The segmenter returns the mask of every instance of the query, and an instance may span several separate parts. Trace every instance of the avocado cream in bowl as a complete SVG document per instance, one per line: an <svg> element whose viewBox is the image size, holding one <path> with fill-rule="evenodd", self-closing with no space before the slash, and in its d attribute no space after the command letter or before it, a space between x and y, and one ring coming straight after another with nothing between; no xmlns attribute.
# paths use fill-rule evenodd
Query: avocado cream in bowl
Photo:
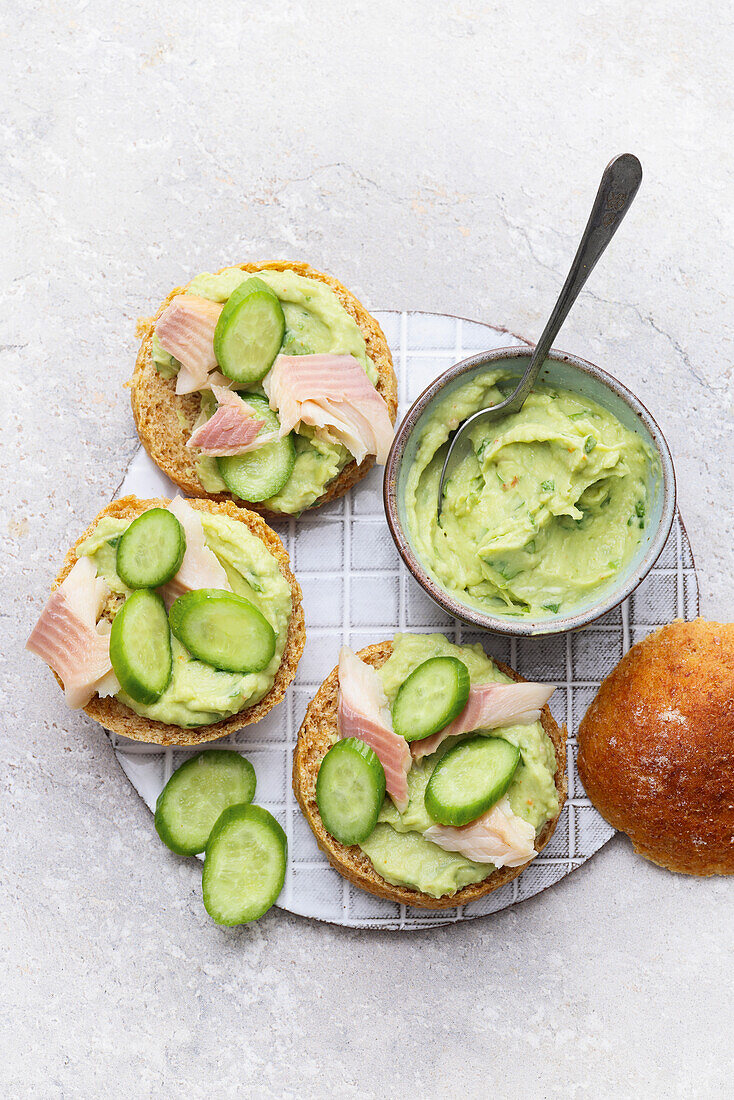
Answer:
<svg viewBox="0 0 734 1100"><path fill-rule="evenodd" d="M449 613L475 625L502 633L521 635L556 633L582 626L614 607L639 584L661 553L673 522L676 483L671 458L661 431L646 409L625 387L598 368L574 356L552 352L523 408L499 421L478 424L468 432L470 441L446 483L440 523L436 511L439 480L451 433L474 412L502 402L527 367L528 353L513 347L485 353L459 363L433 382L412 406L397 433L386 469L384 495L388 522L399 551L415 579Z"/></svg>

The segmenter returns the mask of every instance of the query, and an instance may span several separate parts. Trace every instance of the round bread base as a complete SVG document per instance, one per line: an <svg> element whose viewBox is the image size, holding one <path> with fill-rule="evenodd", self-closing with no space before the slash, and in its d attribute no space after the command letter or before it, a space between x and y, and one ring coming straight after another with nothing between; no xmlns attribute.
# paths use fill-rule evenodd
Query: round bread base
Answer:
<svg viewBox="0 0 734 1100"><path fill-rule="evenodd" d="M132 409L140 440L155 464L189 497L199 497L219 501L229 501L257 512L269 519L285 518L282 513L273 513L259 503L244 501L228 492L207 493L196 474L197 452L186 445L200 410L199 393L180 395L175 394L176 379L165 379L157 370L152 359L152 342L155 322L174 297L186 288L177 286L168 295L152 318L139 320L138 331L142 339L130 385ZM397 383L389 347L379 324L346 287L334 278L300 262L277 262L237 264L245 274L265 270L281 271L288 270L323 283L330 287L346 311L358 325L365 340L366 351L378 370L377 389L386 402L394 423L397 410ZM374 464L374 458L369 457L360 465L351 461L327 487L325 493L309 507L315 508L341 497L368 473Z"/></svg>
<svg viewBox="0 0 734 1100"><path fill-rule="evenodd" d="M305 629L301 589L290 568L290 562L280 539L260 516L227 502L188 500L194 509L215 514L224 514L242 523L263 542L278 563L280 571L291 587L293 609L289 624L288 635L281 662L270 690L259 702L213 724L187 729L141 716L112 696L101 698L95 695L83 710L109 731L129 739L161 745L192 746L219 739L245 726L260 720L282 699L288 686L292 681L305 644ZM76 547L93 533L100 519L105 517L134 519L151 507L166 507L170 502L167 498L140 499L135 496L126 496L114 501L98 514L84 533L67 553L63 566L53 586L58 588L76 562Z"/></svg>
<svg viewBox="0 0 734 1100"><path fill-rule="evenodd" d="M528 865L498 869L483 881L465 887L453 895L436 898L411 888L390 884L376 872L371 862L358 846L345 847L326 831L318 810L315 793L316 781L321 762L337 735L338 667L334 667L309 705L299 732L294 756L293 775L294 793L319 845L335 868L350 882L376 896L402 904L425 909L446 909L472 902L500 888L519 876ZM539 853L551 839L567 796L565 730L558 727L546 705L541 713L542 726L554 745L557 765L555 783L559 798L559 813L546 823L536 839L535 848ZM381 667L392 653L392 641L386 641L363 649L358 655L375 669ZM517 682L524 678L501 662L496 662L498 669Z"/></svg>

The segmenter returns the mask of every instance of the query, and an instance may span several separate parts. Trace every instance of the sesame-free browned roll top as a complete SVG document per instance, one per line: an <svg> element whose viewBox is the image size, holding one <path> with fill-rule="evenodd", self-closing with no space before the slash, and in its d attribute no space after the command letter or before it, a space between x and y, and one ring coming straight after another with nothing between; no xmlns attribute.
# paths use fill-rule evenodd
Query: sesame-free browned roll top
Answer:
<svg viewBox="0 0 734 1100"><path fill-rule="evenodd" d="M734 875L734 625L696 620L692 622L673 621L633 647L604 682L580 725L578 768L583 784L595 807L613 826L628 834L636 851L648 859L671 870L692 875Z"/></svg>

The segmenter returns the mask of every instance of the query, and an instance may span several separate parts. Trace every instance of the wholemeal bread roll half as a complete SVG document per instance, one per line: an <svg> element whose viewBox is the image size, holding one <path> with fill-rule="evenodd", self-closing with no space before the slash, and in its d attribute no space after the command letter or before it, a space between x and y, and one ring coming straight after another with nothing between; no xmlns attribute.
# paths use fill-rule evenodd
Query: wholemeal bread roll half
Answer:
<svg viewBox="0 0 734 1100"><path fill-rule="evenodd" d="M376 872L371 862L358 846L344 846L327 832L321 819L316 800L316 782L321 762L337 736L338 668L334 668L322 684L308 708L298 735L293 764L293 789L298 802L321 848L337 871L357 886L374 895L411 906L432 909L452 908L477 899L498 889L518 876L528 864L518 867L507 867L496 870L485 880L464 887L454 894L436 898L414 889L389 883ZM559 727L545 705L541 719L543 728L553 744L556 758L555 784L559 801L558 814L544 825L535 842L535 851L540 852L553 836L566 796L565 764L566 760L564 731ZM392 654L392 642L387 641L362 649L357 656L375 668L381 667ZM515 681L523 681L522 676L496 660L495 667Z"/></svg>
<svg viewBox="0 0 734 1100"><path fill-rule="evenodd" d="M673 871L699 876L734 874L734 625L697 620L692 622L673 621L634 646L602 685L579 727L578 771L589 796L601 815L615 827L628 834L637 853Z"/></svg>
<svg viewBox="0 0 734 1100"><path fill-rule="evenodd" d="M130 385L133 414L140 439L153 461L186 495L221 501L229 500L271 517L281 515L258 503L246 502L228 492L208 493L196 473L197 452L186 445L200 411L201 401L199 393L175 394L176 378L164 378L156 369L152 356L152 345L155 323L174 297L182 293L187 287L175 287L161 304L154 317L141 319L137 330L142 339ZM378 371L377 390L385 400L393 424L397 413L397 382L388 345L380 326L353 294L336 279L300 262L278 261L232 265L222 271L238 266L246 275L265 271L288 272L323 283L332 291L345 311L356 323L364 339L367 354ZM326 490L310 507L315 507L340 497L367 474L374 464L373 457L368 457L359 465L351 460L327 486Z"/></svg>
<svg viewBox="0 0 734 1100"><path fill-rule="evenodd" d="M225 515L245 525L264 545L277 562L280 572L291 588L292 606L287 638L281 661L272 686L266 695L254 705L212 724L191 728L171 725L140 715L112 696L101 698L96 694L84 708L85 712L107 729L125 737L144 742L166 745L193 745L221 738L234 731L263 718L283 697L288 686L292 681L305 644L305 631L301 589L290 568L289 558L279 538L259 515L229 502L189 500L191 507L199 511ZM65 579L77 561L76 548L93 533L99 521L105 517L134 519L150 508L165 508L171 502L166 499L139 499L134 496L128 496L113 502L99 513L67 554L62 568L53 586L57 588Z"/></svg>

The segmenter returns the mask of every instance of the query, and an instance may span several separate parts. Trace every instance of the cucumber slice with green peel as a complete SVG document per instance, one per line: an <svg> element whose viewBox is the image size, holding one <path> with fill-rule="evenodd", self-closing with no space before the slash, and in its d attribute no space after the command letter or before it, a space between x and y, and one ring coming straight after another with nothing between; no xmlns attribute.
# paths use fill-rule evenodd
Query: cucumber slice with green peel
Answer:
<svg viewBox="0 0 734 1100"><path fill-rule="evenodd" d="M479 735L460 742L450 749L438 762L428 782L425 793L425 806L430 815L439 823L458 827L475 820L499 800L508 788L520 761L520 750L502 738Z"/></svg>
<svg viewBox="0 0 734 1100"><path fill-rule="evenodd" d="M276 645L276 635L266 617L246 598L221 589L199 589L183 594L173 604L169 612L170 627L173 634L195 658L222 670L234 672L256 672L265 669L273 658Z"/></svg>
<svg viewBox="0 0 734 1100"><path fill-rule="evenodd" d="M184 530L176 516L166 509L152 508L136 518L120 537L117 546L116 570L121 580L129 589L155 588L165 584L178 572L185 554L186 542Z"/></svg>
<svg viewBox="0 0 734 1100"><path fill-rule="evenodd" d="M222 925L238 925L257 919L270 909L277 899L284 883L287 855L287 841L285 833L274 817L263 808L249 804L231 806L224 811L215 824L206 847L202 884L204 906L213 920Z"/></svg>
<svg viewBox="0 0 734 1100"><path fill-rule="evenodd" d="M228 377L240 383L253 383L261 380L269 370L280 349L285 331L285 321L282 307L278 298L262 280L255 277L246 280L236 288L224 306L215 329L213 343L215 357L223 373Z"/></svg>
<svg viewBox="0 0 734 1100"><path fill-rule="evenodd" d="M230 750L206 750L189 759L174 772L157 800L154 821L159 837L172 851L185 856L192 856L204 851L213 828L223 811L232 805L250 803L255 795L256 777L252 764L238 753Z"/></svg>
<svg viewBox="0 0 734 1100"><path fill-rule="evenodd" d="M373 832L385 796L386 784L384 768L373 749L357 738L347 738L336 743L329 749L322 760L316 781L316 798L320 816L327 831L339 842L346 845L359 844Z"/></svg>
<svg viewBox="0 0 734 1100"><path fill-rule="evenodd" d="M394 701L392 712L394 730L408 741L422 740L444 729L466 706L470 689L470 677L466 667L457 657L439 656L427 660L417 667L402 684Z"/></svg>
<svg viewBox="0 0 734 1100"><path fill-rule="evenodd" d="M290 477L295 463L296 455L292 432L284 437L245 454L218 458L217 463L220 474L230 492L244 500L254 502L265 500L278 494ZM257 417L266 421L259 434L278 432L280 422L275 412L270 409L267 399L261 396L242 393L242 397L255 410Z"/></svg>
<svg viewBox="0 0 734 1100"><path fill-rule="evenodd" d="M172 673L172 654L169 624L164 603L160 595L150 589L138 589L127 599L113 621L110 637L110 658L114 672L123 690L138 703L149 705L157 701L168 686Z"/></svg>

